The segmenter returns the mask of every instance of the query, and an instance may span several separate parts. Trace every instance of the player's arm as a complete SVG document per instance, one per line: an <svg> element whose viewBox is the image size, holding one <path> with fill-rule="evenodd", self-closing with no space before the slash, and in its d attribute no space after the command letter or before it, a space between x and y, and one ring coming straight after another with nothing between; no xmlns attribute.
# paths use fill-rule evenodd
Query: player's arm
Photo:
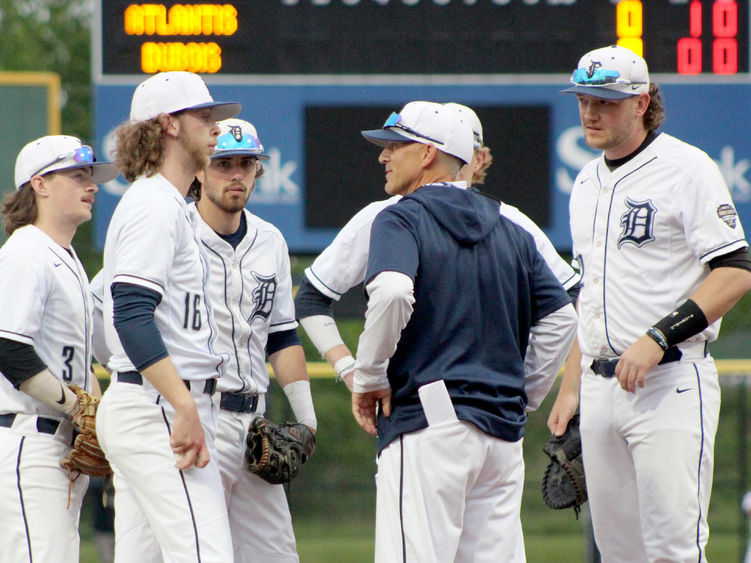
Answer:
<svg viewBox="0 0 751 563"><path fill-rule="evenodd" d="M574 415L578 407L582 372L581 363L582 354L577 341L576 337L566 361L558 393L548 418L547 425L553 435L561 436L565 432L568 422Z"/></svg>
<svg viewBox="0 0 751 563"><path fill-rule="evenodd" d="M91 281L89 285L89 291L92 298L93 307L92 316L92 354L99 364L109 371L107 364L112 354L106 343L103 315L103 272L101 269Z"/></svg>
<svg viewBox="0 0 751 563"><path fill-rule="evenodd" d="M25 393L64 414L71 416L75 413L77 406L77 396L59 379L52 374L31 345L0 337L0 371L16 389Z"/></svg>
<svg viewBox="0 0 751 563"><path fill-rule="evenodd" d="M113 319L115 328L124 350L135 367L175 409L175 415L170 442L177 459L176 467L181 470L193 466L204 467L208 464L209 456L202 427L195 402L189 391L183 382L169 356L154 319L154 312L161 299L161 295L151 289L127 283L114 283L111 290L113 301Z"/></svg>
<svg viewBox="0 0 751 563"><path fill-rule="evenodd" d="M266 349L275 376L286 395L297 421L307 426L315 433L317 426L317 421L312 398L310 382L306 367L305 354L295 329L269 333Z"/></svg>
<svg viewBox="0 0 751 563"><path fill-rule="evenodd" d="M294 300L296 315L301 325L322 357L333 366L338 380L343 380L351 391L355 361L350 350L343 341L333 316L332 306L333 300L319 291L304 275L300 283Z"/></svg>
<svg viewBox="0 0 751 563"><path fill-rule="evenodd" d="M751 290L751 266L746 247L722 256L718 257L709 262L711 271L687 301L652 326L647 332L625 351L616 367L616 374L623 389L632 392L636 391L636 386L643 387L647 373L658 364L667 348L674 346L699 333L727 313L744 294Z"/></svg>

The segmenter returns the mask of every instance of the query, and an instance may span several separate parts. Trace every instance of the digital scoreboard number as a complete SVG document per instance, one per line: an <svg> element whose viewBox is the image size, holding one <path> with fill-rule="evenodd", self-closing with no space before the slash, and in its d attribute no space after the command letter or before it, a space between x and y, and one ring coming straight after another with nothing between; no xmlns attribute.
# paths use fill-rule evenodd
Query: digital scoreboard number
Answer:
<svg viewBox="0 0 751 563"><path fill-rule="evenodd" d="M186 70L206 74L278 75L417 74L538 74L571 72L582 53L615 42L641 53L655 73L735 75L749 73L749 0L473 0L248 0L224 3L137 3L118 0L100 0L94 48L101 54L95 64L95 76L106 80L107 76L148 74L169 70Z"/></svg>

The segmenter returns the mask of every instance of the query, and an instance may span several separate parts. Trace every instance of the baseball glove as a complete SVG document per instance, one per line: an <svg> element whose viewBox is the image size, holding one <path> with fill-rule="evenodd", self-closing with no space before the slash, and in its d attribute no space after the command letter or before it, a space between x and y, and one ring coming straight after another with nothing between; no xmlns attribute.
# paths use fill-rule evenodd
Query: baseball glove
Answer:
<svg viewBox="0 0 751 563"><path fill-rule="evenodd" d="M554 435L549 438L543 450L551 459L545 471L542 481L542 495L547 506L553 509L563 509L573 507L577 518L582 504L587 501L587 491L582 456L581 440L579 429L579 414L571 418L563 435L559 437Z"/></svg>
<svg viewBox="0 0 751 563"><path fill-rule="evenodd" d="M78 396L78 409L72 418L76 431L72 449L60 462L61 467L67 469L73 481L73 473L76 472L76 477L81 473L92 476L103 477L111 474L112 470L100 446L96 435L95 418L99 400L74 384L68 386Z"/></svg>
<svg viewBox="0 0 751 563"><path fill-rule="evenodd" d="M281 484L290 482L297 474L300 468L312 455L315 450L316 444L315 437L308 427L303 424L286 423L281 425L277 425L261 416L253 420L248 432L246 440L247 447L245 455L248 470L271 484Z"/></svg>

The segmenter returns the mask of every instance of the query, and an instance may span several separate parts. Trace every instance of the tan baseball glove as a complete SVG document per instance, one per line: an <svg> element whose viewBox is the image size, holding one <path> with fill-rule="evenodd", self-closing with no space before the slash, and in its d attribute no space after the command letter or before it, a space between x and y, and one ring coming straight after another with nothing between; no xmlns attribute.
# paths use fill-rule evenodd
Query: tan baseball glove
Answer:
<svg viewBox="0 0 751 563"><path fill-rule="evenodd" d="M104 453L101 449L96 434L96 427L95 418L99 400L72 383L69 387L78 397L78 409L72 418L76 430L76 434L72 449L64 458L60 460L60 464L63 468L67 469L72 480L82 473L88 475L98 477L104 477L113 473Z"/></svg>

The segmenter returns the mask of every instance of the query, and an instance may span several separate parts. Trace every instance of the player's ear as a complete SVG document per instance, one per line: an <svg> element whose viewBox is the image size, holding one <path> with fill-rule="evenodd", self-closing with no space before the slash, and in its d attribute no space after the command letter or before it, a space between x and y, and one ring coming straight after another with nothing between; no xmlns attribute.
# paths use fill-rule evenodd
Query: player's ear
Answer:
<svg viewBox="0 0 751 563"><path fill-rule="evenodd" d="M47 197L49 194L49 190L48 183L45 178L40 175L36 175L31 178L30 183L32 189L38 196L43 197Z"/></svg>
<svg viewBox="0 0 751 563"><path fill-rule="evenodd" d="M636 105L636 112L638 116L643 116L646 112L649 106L651 98L650 98L649 94L643 93L638 95Z"/></svg>
<svg viewBox="0 0 751 563"><path fill-rule="evenodd" d="M161 127L162 131L174 137L177 137L179 133L181 123L179 117L171 114L162 113L156 118L158 122Z"/></svg>

